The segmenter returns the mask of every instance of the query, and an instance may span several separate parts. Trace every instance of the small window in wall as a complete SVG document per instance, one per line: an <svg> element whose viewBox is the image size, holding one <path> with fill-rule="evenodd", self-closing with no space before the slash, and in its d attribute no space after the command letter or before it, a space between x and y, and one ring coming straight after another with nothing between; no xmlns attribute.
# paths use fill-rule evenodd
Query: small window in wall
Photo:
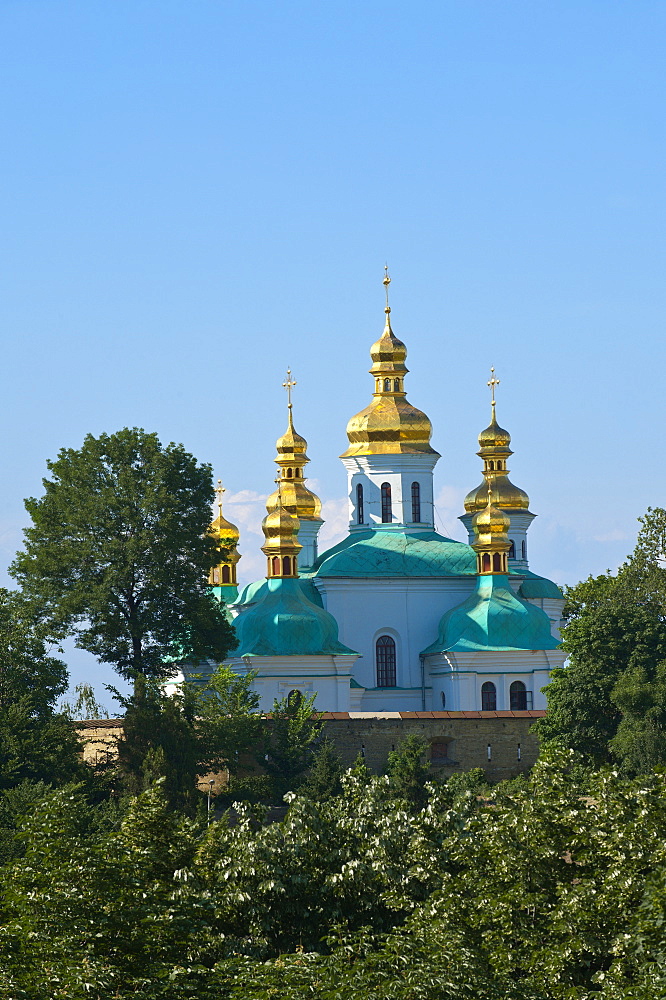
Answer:
<svg viewBox="0 0 666 1000"><path fill-rule="evenodd" d="M290 468L288 468L287 471L287 478L291 479L293 474L293 470Z"/></svg>
<svg viewBox="0 0 666 1000"><path fill-rule="evenodd" d="M482 711L495 711L497 702L496 697L496 689L494 683L490 682L484 682L481 689Z"/></svg>
<svg viewBox="0 0 666 1000"><path fill-rule="evenodd" d="M385 635L378 638L376 645L376 655L377 687L396 687L396 645L394 640L391 636Z"/></svg>
<svg viewBox="0 0 666 1000"><path fill-rule="evenodd" d="M290 708L296 708L300 705L303 700L303 695L301 691L297 689L292 689L287 696L287 703Z"/></svg>
<svg viewBox="0 0 666 1000"><path fill-rule="evenodd" d="M524 539L521 544L522 558L525 561L527 557L526 552L526 542Z"/></svg>
<svg viewBox="0 0 666 1000"><path fill-rule="evenodd" d="M230 567L226 565L222 567L222 581L224 585L230 583Z"/></svg>
<svg viewBox="0 0 666 1000"><path fill-rule="evenodd" d="M498 573L502 573L502 561L500 553L493 553L493 572Z"/></svg>
<svg viewBox="0 0 666 1000"><path fill-rule="evenodd" d="M449 759L448 748L448 743L443 741L433 741L430 745L430 760L434 763L447 761Z"/></svg>
<svg viewBox="0 0 666 1000"><path fill-rule="evenodd" d="M516 551L515 542L511 540L509 552L509 558L511 559L515 559L516 555Z"/></svg>
<svg viewBox="0 0 666 1000"><path fill-rule="evenodd" d="M523 711L527 710L527 692L524 683L520 681L513 681L510 687L510 707L511 711Z"/></svg>
<svg viewBox="0 0 666 1000"><path fill-rule="evenodd" d="M356 488L357 524L364 524L364 501L363 486L359 483Z"/></svg>
<svg viewBox="0 0 666 1000"><path fill-rule="evenodd" d="M272 572L274 576L278 576L280 572L280 560L278 556L274 556L272 560Z"/></svg>
<svg viewBox="0 0 666 1000"><path fill-rule="evenodd" d="M412 512L412 522L417 523L421 523L420 486L418 482L413 482L411 488Z"/></svg>
<svg viewBox="0 0 666 1000"><path fill-rule="evenodd" d="M287 556L283 556L283 576L290 576L292 572L291 557Z"/></svg>
<svg viewBox="0 0 666 1000"><path fill-rule="evenodd" d="M394 391L399 393L400 389L400 384L399 379L395 379L394 382Z"/></svg>
<svg viewBox="0 0 666 1000"><path fill-rule="evenodd" d="M391 380L387 378L385 379L384 380L384 391L386 392L390 392L391 390Z"/></svg>
<svg viewBox="0 0 666 1000"><path fill-rule="evenodd" d="M392 520L392 512L391 487L389 483L383 483L381 486L381 505L382 523L390 523Z"/></svg>
<svg viewBox="0 0 666 1000"><path fill-rule="evenodd" d="M494 465L494 461L490 460L492 461L489 461L489 469L492 471L494 471L495 466Z"/></svg>
<svg viewBox="0 0 666 1000"><path fill-rule="evenodd" d="M446 709L446 698L445 693L443 690L441 693L441 703L442 709Z"/></svg>
<svg viewBox="0 0 666 1000"><path fill-rule="evenodd" d="M489 553L482 553L482 571L485 572L489 571L491 567L491 558Z"/></svg>

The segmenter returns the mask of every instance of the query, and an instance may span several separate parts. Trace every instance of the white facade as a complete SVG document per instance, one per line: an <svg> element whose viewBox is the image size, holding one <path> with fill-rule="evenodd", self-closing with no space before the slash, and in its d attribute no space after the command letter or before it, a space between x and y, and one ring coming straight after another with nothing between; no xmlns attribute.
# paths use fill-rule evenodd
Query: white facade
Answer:
<svg viewBox="0 0 666 1000"><path fill-rule="evenodd" d="M439 457L436 453L407 453L388 455L368 455L342 458L348 477L350 531L365 530L387 523L415 532L434 529L433 469ZM382 487L385 483L390 486L391 521L383 522ZM418 487L418 501L414 502L412 488L415 483ZM420 520L414 520L414 513L419 513ZM359 486L362 490L362 503L359 494ZM413 510L418 503L418 511Z"/></svg>

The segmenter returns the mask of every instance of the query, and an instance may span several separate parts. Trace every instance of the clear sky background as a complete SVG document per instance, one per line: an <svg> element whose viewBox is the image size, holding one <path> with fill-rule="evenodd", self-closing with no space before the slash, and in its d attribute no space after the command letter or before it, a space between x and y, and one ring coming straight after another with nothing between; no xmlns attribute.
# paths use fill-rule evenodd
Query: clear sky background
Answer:
<svg viewBox="0 0 666 1000"><path fill-rule="evenodd" d="M459 539L463 496L481 481L476 436L489 420L489 366L498 370L498 420L513 434L512 480L531 496L530 557L533 570L566 584L617 565L634 544L638 518L647 507L665 504L664 432L666 3L604 0L425 0L421 2L241 0L0 0L0 329L2 333L0 555L2 574L22 541L23 497L40 494L46 459L94 434L136 425L183 444L222 477L228 490L225 514L242 527L240 575L245 582L264 574L259 525L275 473L273 444L286 425L284 370L291 365L298 383L294 396L295 426L309 440L310 480L324 501L326 541L344 533L346 480L340 461L347 419L370 401L369 347L383 329L382 265L390 263L393 330L408 346L408 396L433 422L440 529ZM72 680L114 681L111 670L68 648Z"/></svg>

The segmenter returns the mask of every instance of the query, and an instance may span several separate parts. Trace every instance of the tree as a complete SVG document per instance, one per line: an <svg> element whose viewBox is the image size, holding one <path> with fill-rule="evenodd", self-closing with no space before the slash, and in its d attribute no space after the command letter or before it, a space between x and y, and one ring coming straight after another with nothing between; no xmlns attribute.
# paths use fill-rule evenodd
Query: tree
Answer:
<svg viewBox="0 0 666 1000"><path fill-rule="evenodd" d="M270 717L270 724L266 726L262 757L258 761L272 779L275 799L279 802L287 792L296 790L303 781L306 773L312 762L314 745L322 730L321 715L314 710L315 695L308 697L293 694L287 698L274 701Z"/></svg>
<svg viewBox="0 0 666 1000"><path fill-rule="evenodd" d="M615 575L609 572L567 588L563 645L569 657L566 666L554 671L547 689L548 714L533 727L543 741L555 740L579 751L595 764L620 760L631 773L650 770L656 765L666 763L666 615L666 570L662 567L666 526L666 510L650 508L642 519L635 549Z"/></svg>
<svg viewBox="0 0 666 1000"><path fill-rule="evenodd" d="M92 685L85 683L76 684L74 691L76 696L73 702L66 700L61 703L61 711L71 719L80 720L100 719L107 718L110 711L98 702Z"/></svg>
<svg viewBox="0 0 666 1000"><path fill-rule="evenodd" d="M400 744L397 750L389 751L387 772L389 777L391 790L395 797L405 802L413 809L420 809L425 805L428 797L426 788L430 767L425 758L426 742L423 738L415 734L409 734Z"/></svg>
<svg viewBox="0 0 666 1000"><path fill-rule="evenodd" d="M336 746L328 737L324 737L316 746L312 755L312 761L306 777L299 789L300 794L317 801L324 801L341 793L342 789L342 776L345 770L342 759Z"/></svg>
<svg viewBox="0 0 666 1000"><path fill-rule="evenodd" d="M81 773L80 744L71 720L55 709L55 703L67 686L67 672L65 663L49 654L54 638L48 627L36 619L34 607L21 594L0 588L0 789L9 788L26 780L56 784L69 780Z"/></svg>
<svg viewBox="0 0 666 1000"><path fill-rule="evenodd" d="M173 673L173 661L223 659L233 642L233 632L223 610L208 590L207 573L218 557L217 544L209 532L213 491L210 465L201 465L179 445L162 446L156 435L134 428L96 438L89 434L80 449L62 449L56 460L47 463L52 478L43 480L45 493L41 499L29 498L25 504L33 525L25 530L25 550L19 553L10 570L29 596L37 600L44 618L76 636L77 645L113 666L124 677L133 679L139 674L163 678Z"/></svg>

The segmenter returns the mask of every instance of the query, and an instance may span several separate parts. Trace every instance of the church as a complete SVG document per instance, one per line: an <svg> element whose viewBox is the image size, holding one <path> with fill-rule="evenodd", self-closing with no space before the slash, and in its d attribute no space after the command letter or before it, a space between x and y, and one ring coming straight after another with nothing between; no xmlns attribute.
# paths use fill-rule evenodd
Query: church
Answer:
<svg viewBox="0 0 666 1000"><path fill-rule="evenodd" d="M430 444L432 428L428 417L407 400L405 388L407 348L392 331L386 271L385 329L371 349L372 400L347 425L348 447L340 457L347 474L350 524L346 538L321 553L316 542L322 524L320 499L306 486L307 442L294 427L290 372L285 385L288 391L288 427L277 443L278 487L268 499L263 527L267 577L237 590L238 529L223 517L220 488L219 514L212 527L225 556L211 572L210 583L217 598L225 602L233 618L238 644L226 661L238 674L253 671L262 711L269 711L275 698L316 695L315 707L323 712L358 713L531 711L547 707L543 689L551 671L565 661L558 637L564 598L557 585L529 570L527 533L533 518L527 494L509 481L510 434L496 423L495 376L491 370L491 421L479 436L483 481L466 496L461 519L468 533L468 544L444 537L434 529L433 471L439 456Z"/></svg>

